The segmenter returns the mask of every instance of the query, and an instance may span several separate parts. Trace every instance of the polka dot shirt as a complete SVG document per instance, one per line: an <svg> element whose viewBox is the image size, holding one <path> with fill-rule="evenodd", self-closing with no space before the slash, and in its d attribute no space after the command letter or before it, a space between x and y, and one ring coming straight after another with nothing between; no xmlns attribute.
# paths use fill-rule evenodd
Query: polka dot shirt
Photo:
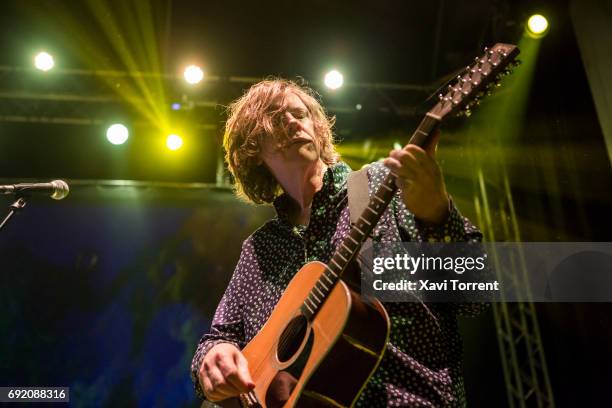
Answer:
<svg viewBox="0 0 612 408"><path fill-rule="evenodd" d="M192 362L191 373L197 395L203 396L197 373L205 354L217 343L227 342L242 348L254 337L267 320L290 280L304 263L316 260L328 262L336 249L350 230L347 193L347 177L351 169L342 162L329 168L324 175L323 186L313 199L309 226L292 226L288 217L291 199L283 194L274 201L277 217L267 222L244 241L240 258L229 284L218 306L209 332L201 338ZM387 349L381 363L357 402L357 407L459 407L465 405L465 394L461 370L462 346L456 319L457 314L476 314L483 308L482 304L451 304L445 303L427 304L415 302L385 303L391 322L391 333ZM419 242L480 241L481 233L453 206L448 219L442 226L424 228L405 207L398 191L371 235L373 242L415 241ZM375 191L389 172L381 161L368 166L369 192Z"/></svg>

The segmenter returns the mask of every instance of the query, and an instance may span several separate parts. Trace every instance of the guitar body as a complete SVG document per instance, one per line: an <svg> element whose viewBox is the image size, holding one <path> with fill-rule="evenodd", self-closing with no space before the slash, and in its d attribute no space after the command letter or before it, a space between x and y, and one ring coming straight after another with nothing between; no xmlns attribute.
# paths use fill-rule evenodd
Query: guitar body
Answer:
<svg viewBox="0 0 612 408"><path fill-rule="evenodd" d="M353 404L379 363L385 350L390 328L389 318L382 304L375 300L368 304L342 280L334 286L322 307L310 322L303 318L300 307L317 281L325 271L326 265L319 262L311 262L302 267L292 280L264 326L242 351L248 361L251 374L256 386L250 397L241 396L242 406L283 407L347 407Z"/></svg>

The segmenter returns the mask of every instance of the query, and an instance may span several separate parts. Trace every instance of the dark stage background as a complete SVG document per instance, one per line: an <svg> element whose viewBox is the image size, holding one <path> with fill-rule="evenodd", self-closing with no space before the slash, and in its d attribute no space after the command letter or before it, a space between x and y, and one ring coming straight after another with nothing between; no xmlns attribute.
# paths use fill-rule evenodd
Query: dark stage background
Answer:
<svg viewBox="0 0 612 408"><path fill-rule="evenodd" d="M202 190L186 191L158 188L145 189L132 187L106 188L74 186L72 195L61 203L38 200L32 202L0 235L0 311L0 382L4 385L43 385L70 386L72 406L196 406L189 374L189 364L199 337L208 329L210 319L239 254L241 241L267 216L269 212L241 204L227 191ZM9 204L5 197L1 204Z"/></svg>
<svg viewBox="0 0 612 408"><path fill-rule="evenodd" d="M88 5L108 5L134 56L143 51L129 12L146 2L93 0L89 1L5 1L0 18L0 184L67 177L72 193L60 203L38 196L0 232L0 386L71 386L71 406L198 407L189 377L189 364L199 338L205 332L239 255L242 240L273 214L271 208L258 208L239 202L228 188L214 187L215 180L227 181L218 167L224 107L249 84L229 81L229 77L302 76L316 81L330 63L342 66L352 82L415 84L422 87L410 92L348 86L336 94L321 89L323 102L337 117L336 131L342 155L354 168L388 154L394 142L406 142L428 105L423 102L432 91L487 46L499 41L531 44L523 50L524 64L469 119L453 119L444 125L438 156L450 191L463 213L498 240L516 238L502 233L515 220L522 241L611 241L612 175L603 132L570 15L570 1L429 1L332 2L317 0L307 4L273 1L265 7L254 2L235 4L161 0L150 1L159 35L149 40L159 52L160 66L125 64L126 56L113 48L116 33L105 24L113 21L111 11L94 15ZM552 389L557 407L609 407L609 387L612 382L612 304L538 304L536 310ZM492 310L474 319L461 320L465 352L465 377L469 407L506 407L508 402ZM147 92L159 85L166 95L136 106L123 98L143 94L117 91L134 85L132 80L67 75L63 68L159 71L175 74L191 57L205 61L215 80L190 90L178 78L145 82ZM156 128L142 113L142 105L194 129L181 153L172 156L156 143ZM13 68L30 64L31 51L43 46L57 52L59 71L48 75ZM544 12L551 21L550 33L538 42L525 40L523 23L532 12ZM128 144L118 147L107 144L103 132L112 119L133 123ZM211 102L190 110L170 111L169 103L181 98ZM488 198L493 225L482 221L483 196ZM9 197L0 195L0 210L8 211ZM606 73L593 59L590 69ZM508 195L516 212L510 217Z"/></svg>

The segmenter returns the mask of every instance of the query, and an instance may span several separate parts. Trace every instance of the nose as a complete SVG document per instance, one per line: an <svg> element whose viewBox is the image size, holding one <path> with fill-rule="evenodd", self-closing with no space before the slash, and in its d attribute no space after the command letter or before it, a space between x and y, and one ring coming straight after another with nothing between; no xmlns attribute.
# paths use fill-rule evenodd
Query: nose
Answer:
<svg viewBox="0 0 612 408"><path fill-rule="evenodd" d="M301 124L299 120L291 113L289 112L285 112L284 115L285 122L289 132L292 133L297 132L295 131L301 130Z"/></svg>

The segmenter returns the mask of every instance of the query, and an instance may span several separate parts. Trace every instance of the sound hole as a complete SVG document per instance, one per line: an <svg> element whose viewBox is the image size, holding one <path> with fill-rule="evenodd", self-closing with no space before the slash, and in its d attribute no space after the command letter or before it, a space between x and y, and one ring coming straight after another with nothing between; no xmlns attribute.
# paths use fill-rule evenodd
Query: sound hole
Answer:
<svg viewBox="0 0 612 408"><path fill-rule="evenodd" d="M277 353L280 362L285 362L291 359L298 350L306 334L308 326L308 322L305 316L299 315L292 319L284 330L280 337Z"/></svg>

